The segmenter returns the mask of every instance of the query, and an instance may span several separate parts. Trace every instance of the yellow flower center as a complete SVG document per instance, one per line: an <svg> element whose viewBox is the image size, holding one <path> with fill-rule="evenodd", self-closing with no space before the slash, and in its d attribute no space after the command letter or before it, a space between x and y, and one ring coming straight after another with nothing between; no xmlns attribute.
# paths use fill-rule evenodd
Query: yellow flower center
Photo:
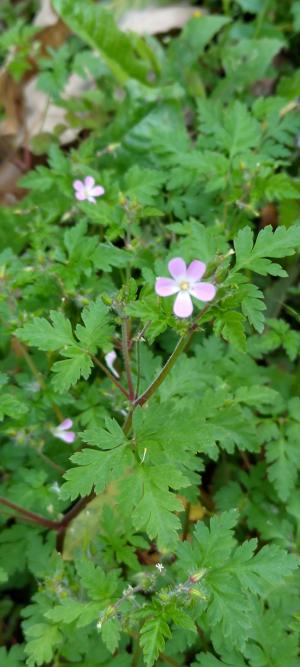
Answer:
<svg viewBox="0 0 300 667"><path fill-rule="evenodd" d="M180 286L181 291L182 290L188 290L189 288L189 282L185 281L182 281L179 286Z"/></svg>

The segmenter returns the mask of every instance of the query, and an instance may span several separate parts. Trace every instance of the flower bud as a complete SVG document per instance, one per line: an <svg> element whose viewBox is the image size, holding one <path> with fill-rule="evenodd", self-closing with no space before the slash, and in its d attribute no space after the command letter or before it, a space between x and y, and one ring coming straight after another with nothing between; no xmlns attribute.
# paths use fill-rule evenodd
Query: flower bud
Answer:
<svg viewBox="0 0 300 667"><path fill-rule="evenodd" d="M105 305L111 306L113 302L113 300L109 295L104 293L101 297L102 300Z"/></svg>
<svg viewBox="0 0 300 667"><path fill-rule="evenodd" d="M205 575L207 570L204 567L197 572L193 573L189 578L189 582L194 583L196 583L200 581Z"/></svg>
<svg viewBox="0 0 300 667"><path fill-rule="evenodd" d="M191 588L189 592L190 596L193 598L200 599L206 601L207 599L207 595L206 595L200 590L196 588Z"/></svg>

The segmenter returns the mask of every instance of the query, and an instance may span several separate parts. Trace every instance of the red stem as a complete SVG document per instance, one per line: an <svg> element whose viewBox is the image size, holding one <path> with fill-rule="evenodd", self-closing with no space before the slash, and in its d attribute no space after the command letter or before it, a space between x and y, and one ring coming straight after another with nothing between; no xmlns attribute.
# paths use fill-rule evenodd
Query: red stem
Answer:
<svg viewBox="0 0 300 667"><path fill-rule="evenodd" d="M105 374L111 381L116 386L117 386L120 391L125 395L127 399L129 399L129 395L125 388L124 388L107 368L94 356L92 358L94 362Z"/></svg>
<svg viewBox="0 0 300 667"><path fill-rule="evenodd" d="M87 504L96 497L96 494L93 492L87 496L82 498L76 502L74 506L64 515L63 519L59 522L58 531L61 532L65 531L70 522L84 509Z"/></svg>
<svg viewBox="0 0 300 667"><path fill-rule="evenodd" d="M25 509L22 507L0 496L0 504L4 505L9 508L17 512L27 519L35 523L50 529L59 530L60 528L61 522L51 520L44 517L40 515Z"/></svg>
<svg viewBox="0 0 300 667"><path fill-rule="evenodd" d="M38 514L24 508L0 496L0 504L1 504L13 510L28 520L47 528L55 530L59 533L64 532L69 524L84 508L95 496L95 493L91 493L90 495L80 499L63 517L60 521L54 521L46 518Z"/></svg>

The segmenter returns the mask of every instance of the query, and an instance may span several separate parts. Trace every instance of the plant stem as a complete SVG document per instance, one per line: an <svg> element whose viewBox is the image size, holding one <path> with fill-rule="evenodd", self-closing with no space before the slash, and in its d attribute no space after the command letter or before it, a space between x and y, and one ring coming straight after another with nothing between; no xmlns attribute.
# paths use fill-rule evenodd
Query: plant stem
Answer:
<svg viewBox="0 0 300 667"><path fill-rule="evenodd" d="M134 408L131 408L126 418L122 427L124 434L127 435L130 431L132 424L132 419Z"/></svg>
<svg viewBox="0 0 300 667"><path fill-rule="evenodd" d="M182 541L185 541L187 539L189 532L189 528L190 520L189 520L191 504L190 502L187 502L185 510L184 520L183 527L182 538L181 536Z"/></svg>
<svg viewBox="0 0 300 667"><path fill-rule="evenodd" d="M164 366L158 375L155 379L144 392L142 395L137 398L134 402L134 408L138 405L142 406L155 392L162 383L174 365L177 359L184 350L188 344L194 332L193 332L186 336L180 338L175 348Z"/></svg>
<svg viewBox="0 0 300 667"><path fill-rule="evenodd" d="M197 316L190 326L186 336L182 336L179 340L175 348L163 368L155 379L143 393L143 394L135 399L129 412L124 422L123 427L124 434L127 436L131 429L133 412L138 405L143 406L155 392L162 383L176 362L177 359L180 355L189 345L193 336L197 329L197 325L199 321L210 307L208 303Z"/></svg>
<svg viewBox="0 0 300 667"><path fill-rule="evenodd" d="M138 641L136 641L134 649L132 656L132 667L138 667L140 660L141 651L140 646Z"/></svg>
<svg viewBox="0 0 300 667"><path fill-rule="evenodd" d="M139 394L140 381L141 371L141 366L140 361L141 363L140 354L140 340L139 338L136 342L136 354L137 374L137 378L135 392L135 397L134 395L135 400L136 400Z"/></svg>
<svg viewBox="0 0 300 667"><path fill-rule="evenodd" d="M173 666L174 667L181 667L177 661L173 658L170 657L163 653L160 653L159 658L164 662Z"/></svg>
<svg viewBox="0 0 300 667"><path fill-rule="evenodd" d="M69 524L86 506L90 502L96 497L96 494L93 492L88 495L88 496L81 498L75 504L64 516L62 520L59 522L58 531L60 532L65 530Z"/></svg>
<svg viewBox="0 0 300 667"><path fill-rule="evenodd" d="M92 493L87 496L82 498L68 511L60 521L54 521L46 518L38 514L24 508L0 496L0 504L1 504L15 511L29 521L47 528L57 531L61 536L62 534L61 543L63 540L63 536L70 522L85 508L88 503L96 497L96 493Z"/></svg>
<svg viewBox="0 0 300 667"><path fill-rule="evenodd" d="M120 391L127 397L125 398L129 398L128 392L126 390L118 381L114 376L105 366L105 365L94 356L92 358L94 363L98 366L111 381L113 383L117 386Z"/></svg>
<svg viewBox="0 0 300 667"><path fill-rule="evenodd" d="M124 317L122 321L122 349L127 379L128 389L129 395L129 399L132 403L134 400L135 394L132 377L131 368L131 364L129 350L129 326L128 318Z"/></svg>
<svg viewBox="0 0 300 667"><path fill-rule="evenodd" d="M41 451L37 450L36 450L38 455L51 467L57 472L61 475L63 475L65 471L65 469L60 466L60 465L56 463Z"/></svg>
<svg viewBox="0 0 300 667"><path fill-rule="evenodd" d="M48 519L40 515L30 511L0 496L0 504L1 504L15 511L21 515L28 520L45 527L50 529L59 530L61 522Z"/></svg>

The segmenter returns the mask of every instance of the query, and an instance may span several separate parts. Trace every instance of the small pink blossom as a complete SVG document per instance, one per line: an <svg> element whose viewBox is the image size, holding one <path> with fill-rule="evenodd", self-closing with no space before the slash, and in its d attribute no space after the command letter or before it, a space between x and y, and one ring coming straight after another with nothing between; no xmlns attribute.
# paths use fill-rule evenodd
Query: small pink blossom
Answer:
<svg viewBox="0 0 300 667"><path fill-rule="evenodd" d="M86 200L92 203L96 204L96 197L100 197L105 193L105 189L100 185L95 185L95 179L91 176L87 176L84 181L76 180L72 183L75 191L75 196L77 200L82 201Z"/></svg>
<svg viewBox="0 0 300 667"><path fill-rule="evenodd" d="M178 257L171 260L168 264L168 268L172 278L159 277L156 279L155 290L158 295L164 297L177 294L173 307L173 311L176 316L180 318L187 318L192 314L193 310L192 296L204 302L209 302L215 297L216 289L212 283L207 282L199 282L206 270L206 265L204 262L197 260L192 261L188 267L182 258Z"/></svg>
<svg viewBox="0 0 300 667"><path fill-rule="evenodd" d="M106 354L104 358L105 360L105 362L108 368L113 374L115 377L119 378L119 374L115 368L114 367L114 363L118 357L114 349Z"/></svg>
<svg viewBox="0 0 300 667"><path fill-rule="evenodd" d="M70 418L66 419L60 424L55 428L52 431L53 436L65 442L70 444L74 442L76 436L75 432L74 432L70 430L73 425L73 421Z"/></svg>

